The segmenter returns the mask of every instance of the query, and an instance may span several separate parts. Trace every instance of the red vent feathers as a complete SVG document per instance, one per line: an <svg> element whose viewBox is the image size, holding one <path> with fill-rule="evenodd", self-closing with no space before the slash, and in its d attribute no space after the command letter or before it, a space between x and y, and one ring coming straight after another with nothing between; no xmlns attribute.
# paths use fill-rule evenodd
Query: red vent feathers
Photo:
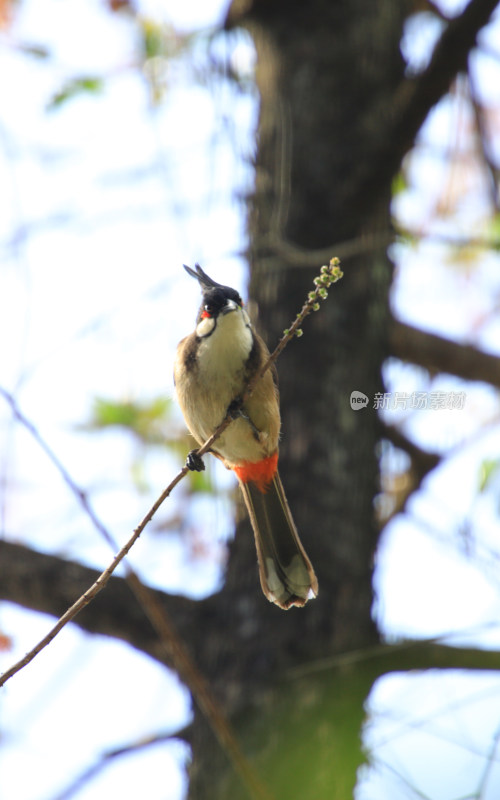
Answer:
<svg viewBox="0 0 500 800"><path fill-rule="evenodd" d="M278 461L278 452L258 462L245 462L241 465L233 468L239 479L244 483L252 481L261 492L266 492L276 473Z"/></svg>

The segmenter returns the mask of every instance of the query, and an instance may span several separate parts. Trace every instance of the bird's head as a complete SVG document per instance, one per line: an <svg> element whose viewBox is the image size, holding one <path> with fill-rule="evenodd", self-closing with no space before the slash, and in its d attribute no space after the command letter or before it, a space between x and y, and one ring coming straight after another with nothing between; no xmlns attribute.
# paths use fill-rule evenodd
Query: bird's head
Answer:
<svg viewBox="0 0 500 800"><path fill-rule="evenodd" d="M202 302L197 315L197 334L202 338L209 336L216 328L218 319L232 312L243 309L243 302L238 292L233 288L219 284L207 275L197 263L194 270L184 264L185 270L198 281L202 292Z"/></svg>

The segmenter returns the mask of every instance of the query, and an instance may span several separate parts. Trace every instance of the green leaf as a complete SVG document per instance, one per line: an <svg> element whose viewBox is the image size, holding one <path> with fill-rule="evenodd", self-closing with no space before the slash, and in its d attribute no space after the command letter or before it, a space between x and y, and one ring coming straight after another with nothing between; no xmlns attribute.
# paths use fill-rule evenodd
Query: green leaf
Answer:
<svg viewBox="0 0 500 800"><path fill-rule="evenodd" d="M499 250L500 248L500 213L495 213L490 221L488 233L492 240L492 249Z"/></svg>
<svg viewBox="0 0 500 800"><path fill-rule="evenodd" d="M119 427L129 432L139 439L141 445L160 445L165 448L174 456L180 467L184 465L187 453L196 446L196 442L184 429L179 433L172 421L173 400L165 396L158 396L150 400L142 402L119 401L98 397L94 400L89 421L79 428L88 432L97 432L106 429ZM201 472L190 472L188 478L190 492L213 492L214 487L210 472L208 470ZM147 486L144 469L143 452L142 457L135 460L132 466L132 476L139 489L143 489Z"/></svg>
<svg viewBox="0 0 500 800"><path fill-rule="evenodd" d="M166 42L165 29L163 25L151 19L143 19L142 24L143 50L145 59L150 59L166 55Z"/></svg>
<svg viewBox="0 0 500 800"><path fill-rule="evenodd" d="M100 77L87 76L83 76L69 81L50 99L47 105L47 110L55 110L71 99L83 94L95 94L101 92L105 83Z"/></svg>
<svg viewBox="0 0 500 800"><path fill-rule="evenodd" d="M480 466L479 479L479 491L484 492L490 485L498 472L500 468L500 459L484 459Z"/></svg>
<svg viewBox="0 0 500 800"><path fill-rule="evenodd" d="M392 187L391 189L393 198L399 194L408 188L406 177L402 171L399 171L395 176L392 181Z"/></svg>
<svg viewBox="0 0 500 800"><path fill-rule="evenodd" d="M206 470L202 472L190 472L188 476L190 487L191 492L199 492L212 493L214 490L214 484L209 474Z"/></svg>
<svg viewBox="0 0 500 800"><path fill-rule="evenodd" d="M142 403L127 401L117 401L104 398L96 398L93 404L90 421L83 427L89 431L95 431L115 426L125 428L137 436L143 443L164 444L169 444L168 423L171 417L172 401L169 397L160 396Z"/></svg>

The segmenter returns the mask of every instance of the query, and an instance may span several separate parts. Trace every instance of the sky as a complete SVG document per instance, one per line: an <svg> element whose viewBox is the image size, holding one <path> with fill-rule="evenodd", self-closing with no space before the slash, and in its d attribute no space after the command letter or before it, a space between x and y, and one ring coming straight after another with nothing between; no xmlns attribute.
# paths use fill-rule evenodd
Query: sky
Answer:
<svg viewBox="0 0 500 800"><path fill-rule="evenodd" d="M187 280L181 264L199 262L219 281L245 291L243 196L252 185L251 158L257 111L254 94L205 78L209 29L192 51L183 51L180 33L217 24L226 3L141 3L144 14L165 21L176 55L162 74L163 101L154 106L149 82L137 69L137 31L129 20L105 13L99 0L29 0L20 4L13 27L0 39L0 73L11 77L0 86L0 334L5 343L0 366L0 384L10 391L79 485L89 490L95 510L122 543L179 466L164 448L153 448L145 461L142 493L134 488L131 473L141 453L136 442L115 431L89 437L81 432L96 396L139 400L173 392L171 366L176 342L191 330L199 298L196 282ZM467 403L463 411L392 412L422 444L451 453L413 501L409 514L388 524L379 550L375 579L377 620L388 638L453 634L452 641L499 648L500 588L491 556L498 544L498 494L476 492L483 461L497 458L500 442L497 393L484 387L466 385ZM190 697L175 676L122 644L67 628L33 664L8 683L0 699L0 795L7 800L44 800L56 797L106 750L157 732L168 734L190 721ZM434 220L446 174L442 154L466 111L459 99L439 104L421 133L419 152L409 158L409 186L394 202L395 217L429 235L420 245L394 244L396 271L392 302L395 313L409 323L499 352L499 255L486 255L467 264L453 264L439 237L476 232L486 218L483 186L463 158L459 186L448 191L464 195L448 216ZM477 787L487 750L500 719L500 678L493 675L391 675L378 682L369 698L365 742L376 747L378 762L361 776L356 800L386 800L388 787L404 796L400 775L410 784L429 780L423 790L431 797L458 797L466 783ZM112 556L31 436L14 424L6 406L0 408L1 521L7 538L103 569ZM216 503L198 498L180 527L174 524L179 505L165 511L134 549L133 565L151 585L202 597L221 583L224 541L231 533L228 475L211 465L221 495ZM119 789L125 799L138 793L144 768L154 777L148 800L179 800L185 791L185 748L175 739L114 762L76 796L98 800ZM53 622L5 603L0 610L0 629L13 637L13 650L0 655L3 670L31 648ZM409 24L404 46L414 69L422 68L439 26L426 19ZM105 76L102 90L47 111L47 105L69 78L84 74ZM392 363L385 370L389 392L430 389L423 372ZM498 110L500 90L497 61L487 57L475 64L486 101ZM254 54L251 42L243 36L232 41L229 57L243 76L251 75ZM468 521L476 536L476 560L457 547L456 531ZM41 43L52 52L49 60L30 58L18 50L22 43ZM437 389L462 391L463 383L443 375ZM486 800L498 795L500 772L492 772ZM487 41L500 52L498 22ZM417 767L422 757L430 766L423 777ZM215 39L212 53L230 47ZM183 428L177 410L172 425Z"/></svg>

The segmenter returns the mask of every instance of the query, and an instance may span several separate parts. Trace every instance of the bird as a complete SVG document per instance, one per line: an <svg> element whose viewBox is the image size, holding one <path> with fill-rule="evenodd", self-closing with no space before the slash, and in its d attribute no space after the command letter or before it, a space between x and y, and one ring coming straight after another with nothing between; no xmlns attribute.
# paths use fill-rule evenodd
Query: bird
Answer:
<svg viewBox="0 0 500 800"><path fill-rule="evenodd" d="M258 380L249 396L241 400L249 380L261 370L269 356L268 348L251 323L240 295L235 289L218 283L207 275L197 263L195 269L183 264L187 273L198 281L203 297L196 319L196 329L178 343L174 365L174 381L178 400L186 425L197 443L201 445L209 438L229 412L232 418L230 424L213 444L210 452L224 463L237 477L254 532L261 586L268 600L285 610L295 606L303 606L318 593L318 582L313 568L299 537L285 494L278 470L278 448L281 424L276 371L268 368ZM187 455L186 466L192 470L203 470L204 465L195 448Z"/></svg>

